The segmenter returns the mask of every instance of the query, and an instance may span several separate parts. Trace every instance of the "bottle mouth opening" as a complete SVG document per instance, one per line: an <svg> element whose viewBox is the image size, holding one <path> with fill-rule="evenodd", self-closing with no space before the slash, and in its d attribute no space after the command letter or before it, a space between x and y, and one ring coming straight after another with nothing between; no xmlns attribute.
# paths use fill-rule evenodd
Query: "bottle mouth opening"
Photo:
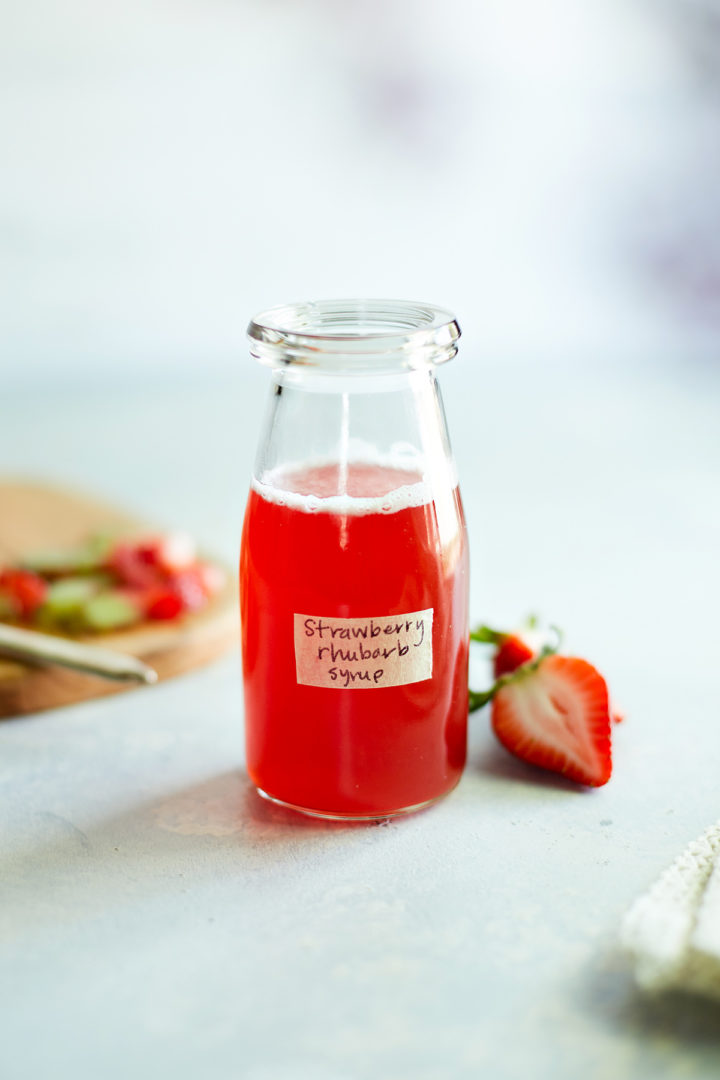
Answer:
<svg viewBox="0 0 720 1080"><path fill-rule="evenodd" d="M433 305L405 301L351 299L347 300L324 300L279 306L260 313L250 322L247 332L252 357L270 367L307 367L322 371L346 374L356 372L390 373L434 366L455 357L460 330L453 313Z"/></svg>

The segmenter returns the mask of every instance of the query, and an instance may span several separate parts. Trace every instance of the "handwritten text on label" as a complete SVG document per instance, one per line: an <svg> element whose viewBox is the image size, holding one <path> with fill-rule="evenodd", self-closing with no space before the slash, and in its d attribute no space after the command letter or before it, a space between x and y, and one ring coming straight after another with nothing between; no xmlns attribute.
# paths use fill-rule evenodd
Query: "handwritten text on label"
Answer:
<svg viewBox="0 0 720 1080"><path fill-rule="evenodd" d="M432 632L433 612L433 608L408 613L358 618L324 617L294 614L294 636L297 682L304 685L341 689L390 687L422 681L432 677Z"/></svg>

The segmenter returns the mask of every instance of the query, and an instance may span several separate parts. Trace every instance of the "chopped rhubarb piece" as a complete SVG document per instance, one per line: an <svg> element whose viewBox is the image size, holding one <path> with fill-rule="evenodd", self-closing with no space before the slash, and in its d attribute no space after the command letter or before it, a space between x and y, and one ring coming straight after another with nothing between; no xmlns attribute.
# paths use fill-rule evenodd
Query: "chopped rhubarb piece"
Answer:
<svg viewBox="0 0 720 1080"><path fill-rule="evenodd" d="M119 629L139 622L142 618L142 608L137 599L125 591L115 590L109 590L100 593L90 599L83 607L83 619L89 628L98 631Z"/></svg>
<svg viewBox="0 0 720 1080"><path fill-rule="evenodd" d="M112 538L106 534L98 534L82 544L66 548L51 549L33 552L22 560L22 566L43 575L53 577L65 574L79 574L101 569L105 563L113 544Z"/></svg>
<svg viewBox="0 0 720 1080"><path fill-rule="evenodd" d="M17 608L11 597L0 588L0 621L8 619L13 619L17 617Z"/></svg>
<svg viewBox="0 0 720 1080"><path fill-rule="evenodd" d="M99 576L62 578L50 584L47 591L46 598L41 611L43 621L62 621L80 614L83 610L86 603L102 589L107 587L109 582L107 577Z"/></svg>

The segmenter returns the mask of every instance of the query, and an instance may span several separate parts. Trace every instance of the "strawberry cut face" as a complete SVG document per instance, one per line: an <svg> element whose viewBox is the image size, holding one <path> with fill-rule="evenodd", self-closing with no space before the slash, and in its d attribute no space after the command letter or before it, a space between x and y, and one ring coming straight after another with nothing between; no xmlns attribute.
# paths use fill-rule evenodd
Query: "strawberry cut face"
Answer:
<svg viewBox="0 0 720 1080"><path fill-rule="evenodd" d="M609 780L612 770L610 732L611 726L607 685L598 671L583 659L552 655L542 659L536 668L521 671L495 694L492 704L492 727L497 737L509 751L526 762L561 774L570 779L589 786L601 786Z"/></svg>

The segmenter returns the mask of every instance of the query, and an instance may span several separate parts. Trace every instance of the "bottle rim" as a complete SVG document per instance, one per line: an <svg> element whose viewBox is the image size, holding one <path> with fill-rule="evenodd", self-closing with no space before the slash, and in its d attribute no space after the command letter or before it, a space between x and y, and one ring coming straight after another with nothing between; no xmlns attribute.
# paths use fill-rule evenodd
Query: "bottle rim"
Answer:
<svg viewBox="0 0 720 1080"><path fill-rule="evenodd" d="M247 329L251 355L261 363L271 367L309 368L330 373L351 374L355 372L394 373L432 367L451 359L457 354L457 342L461 332L457 320L451 312L435 305L402 300L354 299L330 299L277 306L254 316Z"/></svg>

